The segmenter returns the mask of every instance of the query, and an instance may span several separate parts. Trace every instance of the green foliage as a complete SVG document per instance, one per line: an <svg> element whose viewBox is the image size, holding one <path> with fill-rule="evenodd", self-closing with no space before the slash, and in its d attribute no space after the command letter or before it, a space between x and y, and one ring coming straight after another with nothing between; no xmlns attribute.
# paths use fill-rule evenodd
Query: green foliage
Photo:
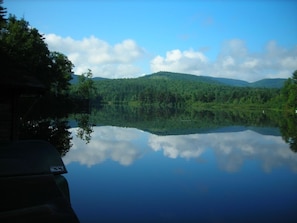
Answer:
<svg viewBox="0 0 297 223"><path fill-rule="evenodd" d="M295 70L292 75L292 78L289 78L285 83L281 91L281 100L283 101L284 105L285 108L291 110L296 110L297 108L297 70Z"/></svg>
<svg viewBox="0 0 297 223"><path fill-rule="evenodd" d="M56 95L65 95L69 89L69 83L71 76L73 66L66 56L57 52L50 52L47 45L44 41L44 37L40 34L36 28L32 28L26 20L22 19L17 19L14 15L10 15L7 20L2 18L4 13L0 7L1 19L0 45L1 63L4 65L0 68L6 72L1 72L0 78L6 82L15 83L13 82L24 83L24 80L28 80L31 84L33 80L43 85L47 89L50 94Z"/></svg>
<svg viewBox="0 0 297 223"><path fill-rule="evenodd" d="M92 78L93 75L91 70L89 68L88 71L84 73L81 74L78 78L78 83L74 85L73 86L72 92L77 98L86 99L88 100L96 97L96 89L95 84Z"/></svg>
<svg viewBox="0 0 297 223"><path fill-rule="evenodd" d="M51 63L50 66L51 70L50 68L51 76L50 74L51 82L51 91L58 95L66 94L68 92L70 85L70 80L72 79L71 75L73 67L73 65L71 61L63 54L58 52L50 52L50 55L49 55Z"/></svg>
<svg viewBox="0 0 297 223"><path fill-rule="evenodd" d="M210 84L214 84L225 85L235 87L245 87L266 88L281 88L286 79L280 78L269 79L265 79L250 83L246 81L227 78L223 78L206 76L200 76L182 73L177 73L161 71L159 72L144 76L143 78L148 79L170 80L184 80L194 82L202 82Z"/></svg>
<svg viewBox="0 0 297 223"><path fill-rule="evenodd" d="M276 78L272 79L263 79L249 84L249 86L254 87L261 87L278 88L282 88L283 85L286 80L287 79L279 78Z"/></svg>
<svg viewBox="0 0 297 223"><path fill-rule="evenodd" d="M192 106L199 106L202 104L222 104L232 106L245 106L256 105L264 107L268 107L273 106L272 99L278 95L279 95L279 89L258 88L240 87L233 87L215 83L208 83L201 81L191 81L179 78L180 79L169 79L165 76L164 78L146 78L126 79L104 80L96 81L95 83L98 90L98 94L102 97L103 102L108 103L129 103L134 102L134 104L144 105L167 106L171 107Z"/></svg>
<svg viewBox="0 0 297 223"><path fill-rule="evenodd" d="M6 21L6 18L5 17L7 12L5 7L4 9L3 5L2 7L3 1L4 0L0 0L0 28L1 30L4 25L5 25Z"/></svg>
<svg viewBox="0 0 297 223"><path fill-rule="evenodd" d="M24 71L30 76L37 77L45 85L49 75L48 65L50 64L49 53L50 53L46 45L42 36L38 33L37 29L30 27L28 22L23 19L19 20L14 16L10 15L8 19L6 24L5 31L1 32L1 46L7 57L11 59L14 66Z"/></svg>

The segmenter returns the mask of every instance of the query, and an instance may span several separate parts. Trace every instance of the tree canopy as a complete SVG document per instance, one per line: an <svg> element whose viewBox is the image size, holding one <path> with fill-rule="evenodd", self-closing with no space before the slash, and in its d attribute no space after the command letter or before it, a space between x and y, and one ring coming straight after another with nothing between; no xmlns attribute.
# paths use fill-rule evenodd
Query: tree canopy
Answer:
<svg viewBox="0 0 297 223"><path fill-rule="evenodd" d="M16 16L10 14L7 19L5 18L6 14L6 10L1 6L0 11L1 21L0 40L0 44L1 64L3 64L1 69L6 72L1 72L0 76L1 80L8 80L12 81L23 80L25 76L27 79L39 81L50 93L55 95L64 94L69 90L69 81L71 80L71 76L73 65L64 54L57 52L51 52L48 48L43 35L35 28L31 27L29 23L24 19L17 19Z"/></svg>
<svg viewBox="0 0 297 223"><path fill-rule="evenodd" d="M6 13L7 13L6 8L5 8L1 5L3 4L3 0L0 0L0 27L2 28L6 21L6 17L5 19Z"/></svg>
<svg viewBox="0 0 297 223"><path fill-rule="evenodd" d="M297 70L295 70L292 75L292 77L287 80L284 85L281 92L282 94L282 99L284 102L284 104L285 108L290 109L294 108L293 109L297 110Z"/></svg>
<svg viewBox="0 0 297 223"><path fill-rule="evenodd" d="M279 94L280 89L270 88L234 87L221 84L187 81L189 80L178 80L136 78L132 79L120 79L112 80L108 79L104 80L96 81L97 91L103 101L103 102L124 103L134 102L143 105L153 105L151 104L162 106L199 106L202 104L206 104L221 105L228 104L232 106L266 106L270 107L274 98Z"/></svg>

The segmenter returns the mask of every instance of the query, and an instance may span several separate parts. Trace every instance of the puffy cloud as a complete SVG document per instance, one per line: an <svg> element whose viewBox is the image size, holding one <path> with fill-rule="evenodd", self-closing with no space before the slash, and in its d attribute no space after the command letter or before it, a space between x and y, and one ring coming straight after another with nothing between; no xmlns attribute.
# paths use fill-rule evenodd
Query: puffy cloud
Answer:
<svg viewBox="0 0 297 223"><path fill-rule="evenodd" d="M278 45L276 41L269 41L260 53L251 52L244 41L239 39L233 39L224 42L215 59L211 60L207 57L205 51L191 49L182 51L179 49L175 49L167 51L165 56L157 55L150 61L151 72L164 71L168 71L186 73L209 76L233 78L250 81L254 81L266 78L276 78L278 77L287 78L291 76L293 71L297 69L297 45L289 49ZM78 74L85 72L90 68L95 76L111 78L136 77L146 72L137 64L142 59L147 59L145 50L137 44L134 40L128 39L113 45L94 36L87 37L80 40L76 40L70 37L63 37L53 34L45 34L45 40L50 50L64 53L72 62L75 65L74 72Z"/></svg>
<svg viewBox="0 0 297 223"><path fill-rule="evenodd" d="M151 68L153 72L162 71L183 72L195 74L201 74L202 69L205 69L205 65L207 64L207 57L201 52L192 50L192 49L185 51L181 51L177 49L169 51L168 51L165 58L164 58L160 56L155 57L151 62Z"/></svg>
<svg viewBox="0 0 297 223"><path fill-rule="evenodd" d="M216 58L212 62L202 51L196 51L192 49L181 52L180 50L176 49L167 52L165 57L158 55L151 62L151 69L153 72L162 71L167 71L178 72L209 76L233 78L249 81L254 81L266 78L287 78L291 76L293 71L297 69L297 45L290 49L279 46L275 41L269 41L263 51L255 53L250 51L243 40L237 39L233 39L223 43L222 47Z"/></svg>
<svg viewBox="0 0 297 223"><path fill-rule="evenodd" d="M229 67L230 66L234 66L235 64L235 60L230 56L228 56L222 59L222 67L225 68Z"/></svg>
<svg viewBox="0 0 297 223"><path fill-rule="evenodd" d="M142 73L141 69L134 64L145 55L145 51L132 40L128 39L114 45L110 45L110 44L93 36L79 40L75 40L70 37L63 37L53 34L45 34L45 40L48 46L51 51L58 51L64 53L75 66L74 71L78 74L85 72L90 68L93 72L94 76L106 77L109 78L132 77Z"/></svg>

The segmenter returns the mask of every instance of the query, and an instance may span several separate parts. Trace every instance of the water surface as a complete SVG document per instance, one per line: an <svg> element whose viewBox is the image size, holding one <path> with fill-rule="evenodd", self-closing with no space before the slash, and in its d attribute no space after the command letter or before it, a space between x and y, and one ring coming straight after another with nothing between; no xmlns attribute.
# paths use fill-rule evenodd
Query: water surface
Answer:
<svg viewBox="0 0 297 223"><path fill-rule="evenodd" d="M96 126L92 128L91 139L88 144L77 136L79 128L71 128L72 140L72 146L67 154L63 158L69 172L65 176L69 182L71 197L71 203L81 222L296 222L297 218L297 156L283 140L277 128L249 128L240 126L220 128L203 133L176 135L158 135L133 128L129 128L109 126Z"/></svg>

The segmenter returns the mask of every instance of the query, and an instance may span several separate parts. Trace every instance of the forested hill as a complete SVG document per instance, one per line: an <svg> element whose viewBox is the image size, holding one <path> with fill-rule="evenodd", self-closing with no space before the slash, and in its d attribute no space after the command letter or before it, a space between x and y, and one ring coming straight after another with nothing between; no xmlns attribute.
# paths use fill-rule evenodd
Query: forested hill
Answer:
<svg viewBox="0 0 297 223"><path fill-rule="evenodd" d="M93 98L96 98L97 103L134 103L144 105L173 106L185 106L189 105L194 106L200 106L201 103L206 104L212 103L217 105L222 104L242 105L246 106L255 105L263 106L264 104L275 107L278 104L273 99L279 96L280 88L274 88L252 87L240 86L242 87L227 85L213 78L191 75L174 73L162 72L157 73L136 78L110 79L105 79L94 81L94 91Z"/></svg>
<svg viewBox="0 0 297 223"><path fill-rule="evenodd" d="M268 79L264 79L254 82L249 82L241 80L227 78L223 78L206 76L200 76L189 74L180 73L166 72L160 71L162 72L159 72L147 75L141 78L153 79L174 80L182 80L187 81L202 82L210 84L222 84L235 87L247 87L268 88L281 88L287 79L280 78Z"/></svg>
<svg viewBox="0 0 297 223"><path fill-rule="evenodd" d="M136 79L164 80L168 80L166 81L172 80L183 81L200 82L209 84L224 85L235 87L243 87L264 88L281 88L287 79L280 78L268 79L264 79L254 82L250 82L252 83L245 81L236 79L224 78L205 76L200 76L189 74L182 73L168 72L161 71L156 73L146 75L141 77L136 78L132 78L138 80ZM71 84L77 84L78 82L78 75L73 74L72 77ZM96 81L105 80L109 80L111 79L99 77L94 77L93 80Z"/></svg>

